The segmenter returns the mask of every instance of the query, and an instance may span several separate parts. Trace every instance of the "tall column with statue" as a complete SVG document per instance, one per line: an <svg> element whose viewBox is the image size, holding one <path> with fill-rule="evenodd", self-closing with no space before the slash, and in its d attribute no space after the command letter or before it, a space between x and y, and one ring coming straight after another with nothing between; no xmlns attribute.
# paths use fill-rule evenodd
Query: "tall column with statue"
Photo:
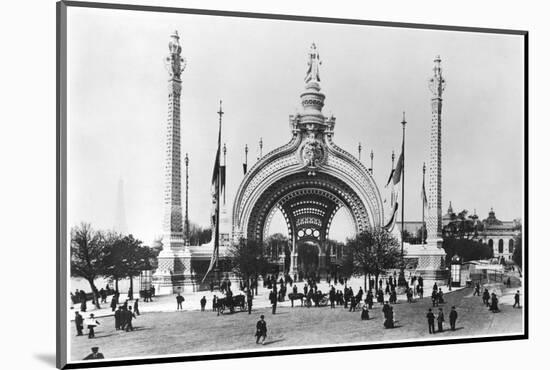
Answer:
<svg viewBox="0 0 550 370"><path fill-rule="evenodd" d="M166 130L165 188L163 201L164 207L162 250L158 258L158 267L152 279L159 293L170 293L187 290L184 285L189 285L191 269L190 260L190 253L186 245L183 226L181 183L181 140L180 103L182 84L181 75L186 65L186 60L181 55L182 49L179 42L180 38L176 30L170 37L168 46L169 53L165 60L165 65L169 75L168 84L168 110Z"/></svg>
<svg viewBox="0 0 550 370"><path fill-rule="evenodd" d="M443 281L446 280L446 275L444 259L446 254L442 246L443 242L442 233L442 144L441 140L442 136L442 95L446 85L445 80L442 75L441 60L438 55L434 61L433 74L429 83L429 87L432 93L431 104L430 154L429 160L427 200L428 214L426 223L427 233L427 245L419 259L419 270L426 278Z"/></svg>

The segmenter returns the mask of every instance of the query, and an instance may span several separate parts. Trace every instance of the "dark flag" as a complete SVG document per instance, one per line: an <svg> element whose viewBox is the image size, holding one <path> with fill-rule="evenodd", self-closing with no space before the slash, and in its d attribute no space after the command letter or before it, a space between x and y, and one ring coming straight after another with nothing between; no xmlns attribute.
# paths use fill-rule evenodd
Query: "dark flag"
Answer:
<svg viewBox="0 0 550 370"><path fill-rule="evenodd" d="M391 231L393 228L395 223L397 211L398 209L398 202L395 202L394 207L391 218L388 222L384 227L386 230Z"/></svg>
<svg viewBox="0 0 550 370"><path fill-rule="evenodd" d="M247 164L245 163L241 164L243 165L243 174L246 175L247 171Z"/></svg>
<svg viewBox="0 0 550 370"><path fill-rule="evenodd" d="M222 168L225 169L225 166L220 166L221 140L221 119L220 124L218 140L218 146L213 169L212 180L212 186L211 190L212 196L212 209L211 214L212 232L214 244L210 264L203 278L202 282L214 267L216 265L219 247L219 213L220 189L223 175L223 182L225 182L225 174L222 175Z"/></svg>
<svg viewBox="0 0 550 370"><path fill-rule="evenodd" d="M226 176L226 166L224 165L222 166L220 166L220 193L223 194L223 203L225 206L225 194Z"/></svg>
<svg viewBox="0 0 550 370"><path fill-rule="evenodd" d="M404 157L404 153L402 152L398 159L396 167L392 177L393 179L393 183L394 185L398 184L401 180L402 175L403 171Z"/></svg>
<svg viewBox="0 0 550 370"><path fill-rule="evenodd" d="M422 189L421 195L422 199L422 202L424 209L428 208L428 205L426 193L424 180L423 178Z"/></svg>

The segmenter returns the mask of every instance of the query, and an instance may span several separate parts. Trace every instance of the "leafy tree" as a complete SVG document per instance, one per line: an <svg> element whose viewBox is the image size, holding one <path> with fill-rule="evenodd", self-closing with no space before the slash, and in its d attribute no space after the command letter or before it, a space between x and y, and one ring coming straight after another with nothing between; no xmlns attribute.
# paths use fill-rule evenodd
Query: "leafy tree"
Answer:
<svg viewBox="0 0 550 370"><path fill-rule="evenodd" d="M452 213L451 217L451 221L443 227L443 234L445 237L461 239L472 239L476 237L481 230L482 232L483 226L481 222L477 222L477 216L473 215L468 216L468 210L464 210L456 214Z"/></svg>
<svg viewBox="0 0 550 370"><path fill-rule="evenodd" d="M514 239L514 249L512 257L512 259L521 269L522 263L522 257L523 259L522 252L522 236L521 231Z"/></svg>
<svg viewBox="0 0 550 370"><path fill-rule="evenodd" d="M133 293L133 278L137 276L144 270L150 270L157 255L156 251L146 246L143 246L141 241L136 239L131 235L126 236L116 235L111 235L109 239L108 249L105 260L105 274L116 280L116 289L118 292L118 279L130 277L130 289Z"/></svg>
<svg viewBox="0 0 550 370"><path fill-rule="evenodd" d="M474 240L461 238L445 237L443 240L443 248L446 253L446 265L449 265L452 257L456 254L464 260L462 261L467 261L485 259L489 259L493 257L493 250L490 246Z"/></svg>
<svg viewBox="0 0 550 370"><path fill-rule="evenodd" d="M201 245L209 242L212 238L212 230L210 227L204 228L194 223L190 222L189 225L189 241L190 245Z"/></svg>
<svg viewBox="0 0 550 370"><path fill-rule="evenodd" d="M101 232L93 230L90 224L83 223L80 226L71 228L71 276L83 278L89 282L93 295L96 308L100 308L99 292L94 283L95 279L103 275L104 269L104 260L106 248L105 238Z"/></svg>
<svg viewBox="0 0 550 370"><path fill-rule="evenodd" d="M250 278L257 278L260 274L264 273L267 266L267 261L264 256L263 251L263 244L255 240L241 238L239 242L232 245L229 250L229 255L231 259L232 267L233 271L240 275L242 279L250 283Z"/></svg>
<svg viewBox="0 0 550 370"><path fill-rule="evenodd" d="M265 249L264 254L268 260L278 260L280 254L285 253L288 248L288 237L280 233L276 233L271 235L266 239L264 243Z"/></svg>
<svg viewBox="0 0 550 370"><path fill-rule="evenodd" d="M115 291L119 293L119 280L123 279L127 276L124 263L122 261L124 258L126 251L122 242L123 236L116 233L110 233L105 235L106 244L103 269L103 275L115 281Z"/></svg>
<svg viewBox="0 0 550 370"><path fill-rule="evenodd" d="M379 275L383 273L388 269L398 267L401 260L400 244L396 238L383 228L375 228L364 231L353 238L348 239L346 245L348 253L347 260L344 264L349 269L351 269L353 275L358 276L364 275L365 280L365 289L367 275L373 274L378 282Z"/></svg>

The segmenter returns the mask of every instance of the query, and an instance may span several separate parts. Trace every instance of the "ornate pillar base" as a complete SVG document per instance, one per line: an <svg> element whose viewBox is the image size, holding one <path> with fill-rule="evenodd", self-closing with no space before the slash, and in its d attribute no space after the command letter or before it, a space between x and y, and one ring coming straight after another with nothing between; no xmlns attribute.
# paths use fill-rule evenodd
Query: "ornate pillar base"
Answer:
<svg viewBox="0 0 550 370"><path fill-rule="evenodd" d="M418 257L417 275L421 275L423 279L437 282L439 285L447 283L448 277L448 272L445 267L445 258L446 254L443 248L441 247L442 243L442 239L438 239L436 240L429 240L426 245L421 246L420 250L415 251L415 257Z"/></svg>
<svg viewBox="0 0 550 370"><path fill-rule="evenodd" d="M191 254L188 249L183 250L162 250L158 257L158 266L157 270L153 275L153 284L157 295L194 292L198 290L198 285L195 277L191 272Z"/></svg>

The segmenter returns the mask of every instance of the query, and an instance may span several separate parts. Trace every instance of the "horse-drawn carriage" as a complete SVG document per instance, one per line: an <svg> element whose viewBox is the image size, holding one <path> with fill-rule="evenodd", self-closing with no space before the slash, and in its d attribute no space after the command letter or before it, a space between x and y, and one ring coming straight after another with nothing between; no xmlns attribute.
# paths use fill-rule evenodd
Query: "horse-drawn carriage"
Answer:
<svg viewBox="0 0 550 370"><path fill-rule="evenodd" d="M315 293L309 294L307 296L301 293L289 293L288 296L291 301L292 307L294 307L294 300L300 300L302 307L305 301L306 307L312 307L312 301L318 306L327 306L329 299L327 294L319 294Z"/></svg>
<svg viewBox="0 0 550 370"><path fill-rule="evenodd" d="M240 312L246 310L245 305L246 301L244 295L241 294L230 297L219 298L217 302L217 308L221 314L228 311L232 313L234 312L235 308L238 308Z"/></svg>

